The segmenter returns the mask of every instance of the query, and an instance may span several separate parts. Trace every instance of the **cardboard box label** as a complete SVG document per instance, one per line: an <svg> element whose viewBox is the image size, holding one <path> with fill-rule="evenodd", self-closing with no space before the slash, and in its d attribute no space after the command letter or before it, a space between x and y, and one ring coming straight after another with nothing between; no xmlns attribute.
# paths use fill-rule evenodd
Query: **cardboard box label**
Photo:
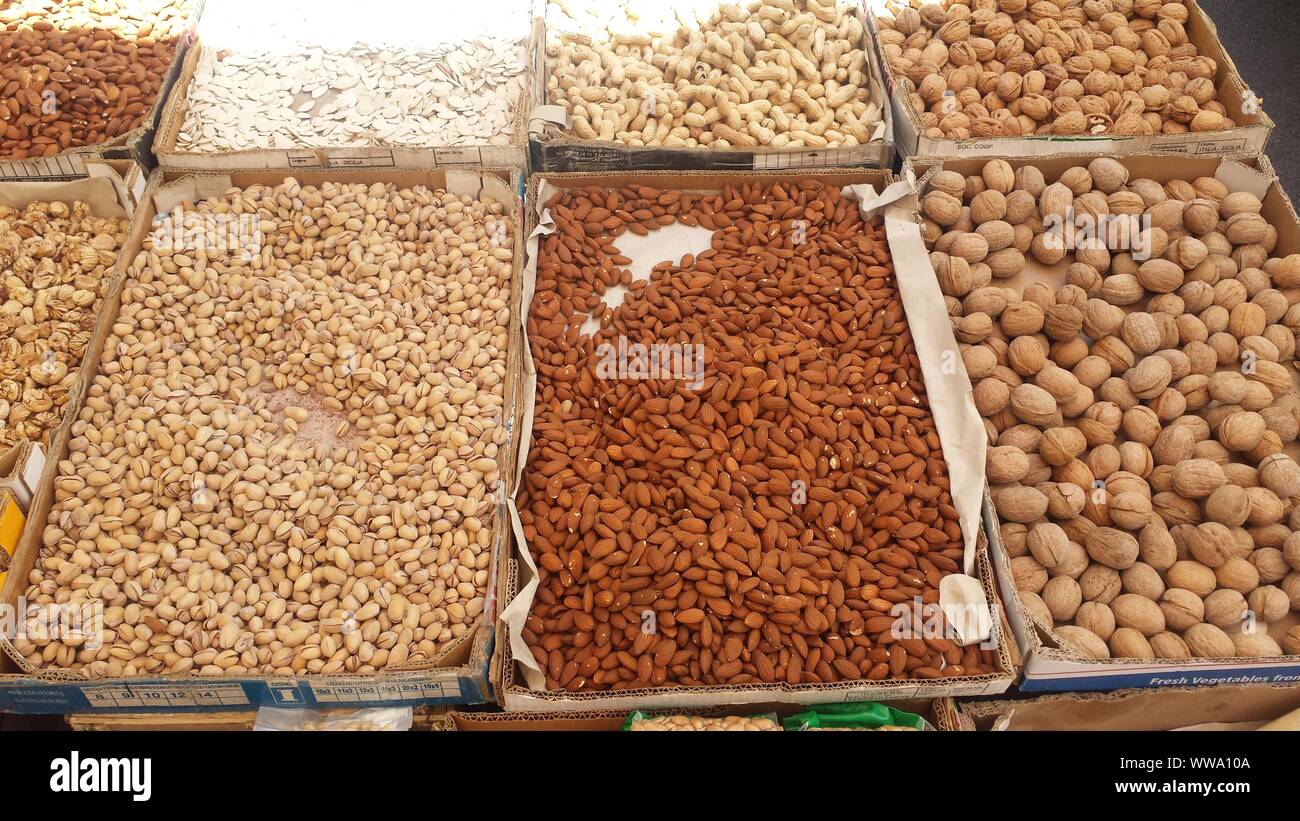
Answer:
<svg viewBox="0 0 1300 821"><path fill-rule="evenodd" d="M57 179L73 179L86 176L87 172L84 160L79 155L63 154L45 158L0 162L0 180Z"/></svg>
<svg viewBox="0 0 1300 821"><path fill-rule="evenodd" d="M1129 673L1108 673L1071 675L1058 672L1035 672L1032 663L1018 689L1025 692L1109 691L1118 689L1179 687L1213 685L1284 684L1300 684L1300 665L1265 665L1248 667L1241 666L1193 671L1185 670L1144 671Z"/></svg>
<svg viewBox="0 0 1300 821"><path fill-rule="evenodd" d="M0 712L26 714L65 714L75 712L188 712L219 711L262 706L310 708L336 706L408 706L489 703L492 699L486 683L486 667L482 679L444 674L395 674L387 677L327 678L317 681L302 679L240 679L225 681L202 679L192 681L158 680L95 682L42 681L12 674L0 680Z"/></svg>
<svg viewBox="0 0 1300 821"><path fill-rule="evenodd" d="M482 163L481 151L476 147L468 147L454 148L436 148L434 152L436 165L478 164Z"/></svg>

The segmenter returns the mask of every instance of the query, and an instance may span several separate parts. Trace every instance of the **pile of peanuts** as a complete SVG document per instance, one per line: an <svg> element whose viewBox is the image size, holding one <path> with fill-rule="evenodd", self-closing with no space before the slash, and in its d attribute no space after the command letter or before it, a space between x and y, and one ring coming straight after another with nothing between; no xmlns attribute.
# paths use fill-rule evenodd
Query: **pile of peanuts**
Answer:
<svg viewBox="0 0 1300 821"><path fill-rule="evenodd" d="M1278 235L1256 194L1230 190L1215 177L1159 182L1131 177L1127 165L1100 157L1049 179L1037 167L994 160L969 177L948 169L931 175L923 201L924 232L989 436L988 475L1015 584L1026 612L1065 643L1091 657L1184 659L1300 655L1300 627L1278 642L1267 630L1300 606L1300 467L1294 459L1300 422L1295 351L1300 330L1300 254L1276 257Z"/></svg>
<svg viewBox="0 0 1300 821"><path fill-rule="evenodd" d="M421 187L330 183L311 188L289 178L277 186L254 185L184 208L211 230L198 239L170 236L161 221L129 269L118 314L56 478L53 505L25 596L37 608L102 606L102 625L85 636L46 636L31 630L15 646L35 667L79 669L93 676L360 673L435 660L474 625L483 611L490 570L501 447L514 236L503 204ZM221 229L242 216L255 241L233 252L224 247Z"/></svg>
<svg viewBox="0 0 1300 821"><path fill-rule="evenodd" d="M48 447L54 431L63 423L64 410L92 336L128 224L126 220L95 217L86 203L34 202L20 211L0 205L0 454L25 439Z"/></svg>
<svg viewBox="0 0 1300 821"><path fill-rule="evenodd" d="M940 579L959 570L964 546L944 461L879 219L864 221L857 201L818 181L755 183L702 195L642 187L566 189L547 203L557 230L542 240L528 330L538 375L533 440L520 494L520 515L541 578L523 634L551 689L575 691L774 682L797 684L978 675L995 669L993 651L961 647L942 637L913 638L896 629L895 605L937 602ZM601 369L604 353L624 339L629 344L703 345L703 380L620 378ZM643 235L675 222L713 230L711 250L656 265L649 280L633 280L615 242L625 231ZM630 287L625 302L610 309L601 298L615 283ZM589 313L601 324L594 336L579 331Z"/></svg>
<svg viewBox="0 0 1300 821"><path fill-rule="evenodd" d="M651 21L621 4L610 22L608 1L599 0L585 17L570 9L575 3L551 2L548 29L563 33L548 44L548 101L564 106L570 116L572 134L583 139L597 139L632 146L704 147L839 147L869 144L881 119L881 101L871 99L870 68L860 7L840 0L786 0L720 5L691 25L687 13L668 14L664 21Z"/></svg>
<svg viewBox="0 0 1300 821"><path fill-rule="evenodd" d="M631 731L781 731L781 727L773 718L765 716L729 716L718 718L707 718L695 716L671 715L672 716L638 717L633 719L627 729Z"/></svg>
<svg viewBox="0 0 1300 821"><path fill-rule="evenodd" d="M895 14L879 18L879 39L884 59L917 113L926 136L935 139L1097 134L1144 135L1218 131L1236 127L1217 98L1217 63L1189 41L1187 27L1190 12L1183 0L995 0L931 3L897 2Z"/></svg>
<svg viewBox="0 0 1300 821"><path fill-rule="evenodd" d="M18 0L0 9L0 159L22 159L54 155L64 150L107 142L142 125L157 99L194 8L192 0Z"/></svg>

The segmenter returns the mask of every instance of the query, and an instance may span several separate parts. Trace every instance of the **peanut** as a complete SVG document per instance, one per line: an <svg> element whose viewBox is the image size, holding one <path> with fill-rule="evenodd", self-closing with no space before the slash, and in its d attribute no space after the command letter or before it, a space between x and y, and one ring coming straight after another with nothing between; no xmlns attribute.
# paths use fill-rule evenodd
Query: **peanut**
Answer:
<svg viewBox="0 0 1300 821"><path fill-rule="evenodd" d="M576 3L548 2L547 91L550 102L564 106L571 118L571 132L579 138L617 142L626 146L814 148L869 144L882 117L882 101L872 99L870 67L859 8L840 0L794 0L773 4L722 5L690 26L687 13L645 17L626 12L633 34L617 12L611 22L608 2Z"/></svg>

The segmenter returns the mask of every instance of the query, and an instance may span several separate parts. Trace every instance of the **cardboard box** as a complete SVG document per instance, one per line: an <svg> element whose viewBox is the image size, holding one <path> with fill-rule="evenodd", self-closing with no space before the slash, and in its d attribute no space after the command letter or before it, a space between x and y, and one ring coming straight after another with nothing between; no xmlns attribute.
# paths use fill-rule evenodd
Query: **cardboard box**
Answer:
<svg viewBox="0 0 1300 821"><path fill-rule="evenodd" d="M190 21L148 114L136 128L109 141L95 145L73 148L50 157L18 160L0 159L0 181L51 180L73 180L87 175L87 161L127 161L138 167L132 175L145 178L155 166L153 151L154 139L167 98L179 75L187 50L192 42L206 0L193 0Z"/></svg>
<svg viewBox="0 0 1300 821"><path fill-rule="evenodd" d="M530 170L548 172L678 170L789 170L841 166L892 168L894 154L894 124L883 81L884 75L868 27L864 25L864 47L872 73L873 99L880 103L883 126L879 138L866 145L831 148L805 148L785 149L760 147L708 148L630 147L611 141L585 140L567 133L568 118L563 104L552 104L546 94L549 67L545 47L547 39L573 35L560 29L552 16L534 54L538 105L530 122ZM544 14L551 4L546 0L537 0L539 14Z"/></svg>
<svg viewBox="0 0 1300 821"><path fill-rule="evenodd" d="M1251 157L1263 153L1275 123L1262 109L1258 98L1248 89L1218 36L1213 22L1194 0L1185 0L1190 12L1186 27L1189 41L1197 46L1200 54L1214 59L1218 68L1215 82L1218 99L1238 127L1226 131L1129 137L1115 135L1006 137L974 138L966 140L938 139L925 136L919 119L897 77L886 67L886 82L895 125L898 151L906 157L1024 157L1057 155L1069 153L1095 155L1147 154L1186 157ZM897 4L900 0L868 0L873 37L878 34L879 24L876 17ZM883 64L885 59L876 40L876 46Z"/></svg>
<svg viewBox="0 0 1300 821"><path fill-rule="evenodd" d="M235 677L161 676L145 678L90 679L76 670L32 670L14 649L11 635L0 635L7 658L0 658L0 712L32 713L217 711L262 705L283 707L382 706L488 702L494 698L487 679L494 638L495 590L490 583L484 614L477 626L438 661L370 675L274 677ZM131 231L123 258L132 260L152 228L160 205L167 211L173 203L221 193L233 185L278 184L290 175L306 186L326 182L390 182L404 186L423 185L471 194L484 190L506 204L515 222L515 248L522 248L518 171L510 169L459 170L381 169L307 171L285 170L198 174L156 171ZM26 574L37 560L53 496L53 481L67 443L62 437L54 443L14 561L15 571L0 592L0 602L15 607L26 590ZM98 368L99 356L109 335L110 320L99 327L88 357L89 367L71 401L72 413L79 409ZM494 562L498 563L508 539L507 516L501 510L495 523ZM517 253L512 288L512 311L518 312L522 297L521 283L522 253ZM503 477L513 477L515 444L512 435L502 447ZM103 307L105 317L117 317L121 306L121 279ZM520 345L511 341L507 377L520 372ZM510 413L517 394L517 380L508 378L505 406Z"/></svg>
<svg viewBox="0 0 1300 821"><path fill-rule="evenodd" d="M945 720L953 729L965 731L1009 730L1040 731L1158 731L1181 730L1253 730L1300 709L1300 689L1290 685L1256 685L1235 687L1174 688L1159 690L1128 690L1110 693L1056 694L1023 699L974 701L956 700L944 706Z"/></svg>
<svg viewBox="0 0 1300 821"><path fill-rule="evenodd" d="M434 729L458 731L554 732L559 731L594 732L621 732L631 709L592 710L555 712L509 712L450 709ZM780 718L805 710L803 705L784 703L769 704L752 704L740 707L689 708L648 711L652 713L714 717L776 713ZM891 707L920 715L940 730L952 730L951 717L947 711L946 699L914 699L890 703Z"/></svg>
<svg viewBox="0 0 1300 821"><path fill-rule="evenodd" d="M128 186L127 177L139 167L127 161L90 158L81 163L82 172L66 180L45 179L0 181L0 203L20 210L35 202L61 202L71 205L79 201L88 203L96 216L134 219L136 215L136 196ZM8 452L0 460L0 487L10 487L25 512L29 508L47 458L65 434L75 415L73 398L80 390L96 348L93 337L78 367L79 379L72 387L61 425L46 432L47 443L32 443L36 448ZM109 281L103 300L105 305L119 286L128 257L120 252L116 263L105 275ZM101 314L96 329L96 336L105 331L109 323L105 315Z"/></svg>
<svg viewBox="0 0 1300 821"><path fill-rule="evenodd" d="M258 710L203 713L141 713L111 715L89 714L73 714L67 716L67 723L73 731L144 731L148 732L169 731L191 732L200 731L252 731L257 720ZM445 729L441 724L444 720L442 709L425 707L413 709L412 731L425 731L433 729Z"/></svg>
<svg viewBox="0 0 1300 821"><path fill-rule="evenodd" d="M162 114L154 151L161 168L203 171L225 171L263 169L307 170L361 168L426 169L457 166L525 169L528 159L528 132L529 114L537 103L533 78L528 76L516 112L513 138L508 146L426 146L380 145L365 147L299 147L287 149L258 149L204 153L177 148L177 141L189 107L188 93L200 58L205 48L200 28L198 40L189 51ZM541 21L534 21L527 46L531 55L540 51Z"/></svg>
<svg viewBox="0 0 1300 821"><path fill-rule="evenodd" d="M39 443L23 442L12 447L0 457L0 492L7 491L13 494L24 514L27 512L45 466L45 457L43 449Z"/></svg>
<svg viewBox="0 0 1300 821"><path fill-rule="evenodd" d="M520 595L537 574L518 518L514 519L514 537L509 560L502 564L503 622L494 670L499 679L499 702L509 711L572 711L650 709L769 703L808 704L845 701L893 701L953 694L997 694L1009 688L1017 667L1010 641L998 641L1002 618L989 559L980 535L979 510L983 478L982 447L978 469L971 473L975 497L955 500L955 506L970 517L963 519L963 529L968 535L969 581L993 614L990 640L996 642L1000 670L986 675L927 680L838 682L824 685L764 684L665 688L571 693L529 689L518 658L529 652L517 632L530 607L531 593ZM885 209L885 221L905 305L926 304L922 315L944 315L936 330L951 337L934 274L922 249L919 228L912 216L915 205L906 186L889 187L895 180L887 171L821 169L794 175L787 172L648 172L632 175L609 173L573 174L536 173L529 180L527 213L530 237L537 235L544 185L558 188L644 185L668 190L715 191L726 185L754 184L810 178L839 186L874 186L869 193L857 188L854 193ZM953 376L926 368L932 412L953 427L939 426L955 487L960 473L954 468L953 433L969 433L971 423L982 438L982 428L971 404L967 409L968 379L963 392L947 389ZM527 388L521 395L519 471L524 469L532 423L532 397L536 387L536 373L530 356L524 363ZM531 243L525 273L526 300L521 314L525 319L535 286L537 246ZM925 333L913 332L918 346L932 344ZM922 318L906 307L915 331ZM964 471L971 472L970 459L963 459Z"/></svg>
<svg viewBox="0 0 1300 821"><path fill-rule="evenodd" d="M1109 690L1124 688L1191 686L1213 684L1300 683L1300 655L1255 659L1236 658L1187 661L1118 659L1099 661L1087 660L1067 650L1024 611L1011 577L1009 559L1001 541L999 523L990 497L986 496L984 514L986 531L1011 626L1024 660L1024 679L1019 686L1022 691ZM1232 191L1251 191L1263 200L1262 214L1278 231L1278 244L1272 256L1284 257L1300 251L1300 220L1266 157L1242 161L1226 158L1186 158L1142 156L1124 156L1117 159L1130 169L1131 178L1149 178L1165 184L1171 180L1216 177ZM916 183L920 196L928 191L928 178L942 168L966 175L977 174L988 160L971 158L953 159L928 158L907 160L902 174ZM1090 155L1059 155L1054 157L1010 159L1013 170L1025 165L1038 166L1050 181L1072 166L1088 164ZM1279 640L1289 627L1300 624L1300 614L1292 613L1286 620L1270 625L1269 634ZM1295 372L1296 390L1277 401L1300 406L1300 372ZM1293 456L1300 455L1300 443L1286 449ZM1032 273L1018 276L1017 283Z"/></svg>

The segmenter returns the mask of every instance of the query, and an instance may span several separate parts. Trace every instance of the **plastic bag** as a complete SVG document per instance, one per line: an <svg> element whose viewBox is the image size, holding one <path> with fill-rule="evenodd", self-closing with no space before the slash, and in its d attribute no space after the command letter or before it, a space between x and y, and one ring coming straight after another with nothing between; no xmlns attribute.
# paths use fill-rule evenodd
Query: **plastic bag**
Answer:
<svg viewBox="0 0 1300 821"><path fill-rule="evenodd" d="M654 715L638 710L632 712L626 720L623 727L624 731L779 731L781 727L774 713L745 716L712 717L679 715Z"/></svg>
<svg viewBox="0 0 1300 821"><path fill-rule="evenodd" d="M786 731L829 730L934 730L921 716L873 702L851 702L849 703L821 705L785 718L783 724Z"/></svg>
<svg viewBox="0 0 1300 821"><path fill-rule="evenodd" d="M413 723L413 711L412 707L365 708L350 710L287 709L262 707L258 711L253 730L258 731L408 731Z"/></svg>

